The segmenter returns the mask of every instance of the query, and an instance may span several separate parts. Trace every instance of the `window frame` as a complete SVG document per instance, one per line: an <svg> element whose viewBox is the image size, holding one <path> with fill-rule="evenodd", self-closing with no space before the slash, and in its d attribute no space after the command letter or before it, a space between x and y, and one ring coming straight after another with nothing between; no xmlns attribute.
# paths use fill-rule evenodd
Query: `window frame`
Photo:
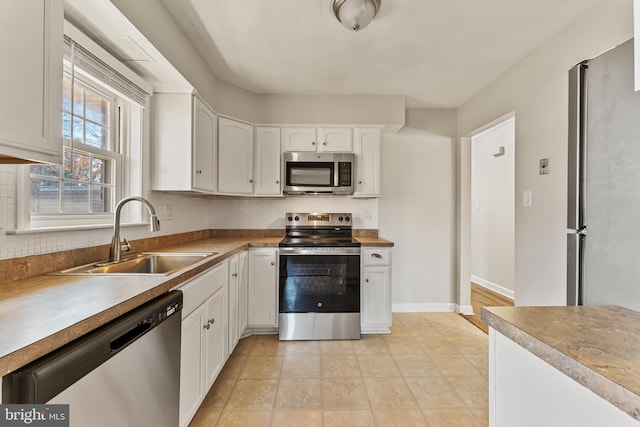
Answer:
<svg viewBox="0 0 640 427"><path fill-rule="evenodd" d="M147 96L146 104L142 105L91 75L76 67L76 73L83 85L87 85L92 90L114 96L114 103L110 126L115 151L103 150L97 147L75 141L72 145L80 151L86 151L102 157L114 158L116 171L113 199L108 213L78 213L32 214L30 208L31 188L30 165L18 165L17 193L25 196L17 198L17 220L15 233L34 231L36 232L65 229L89 229L109 227L113 225L113 211L118 201L130 195L138 195L142 193L143 171L143 147L148 146L149 140L149 125L151 104L148 98L153 92L152 86L134 73L72 25L65 21L65 34L141 89ZM138 206L123 210L123 224L144 224L143 211ZM70 145L64 142L60 134L60 144L64 145L63 150ZM59 107L62 121L62 99ZM65 69L69 70L69 63L65 60ZM60 177L59 182L65 182Z"/></svg>

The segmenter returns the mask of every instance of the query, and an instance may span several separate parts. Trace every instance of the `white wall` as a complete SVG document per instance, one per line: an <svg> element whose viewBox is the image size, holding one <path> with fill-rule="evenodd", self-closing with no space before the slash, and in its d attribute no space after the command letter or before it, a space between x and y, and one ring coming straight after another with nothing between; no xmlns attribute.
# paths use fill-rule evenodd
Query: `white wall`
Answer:
<svg viewBox="0 0 640 427"><path fill-rule="evenodd" d="M447 128L454 133L455 127L455 110L408 110L409 125L396 134L385 134L382 143L382 192L384 196L380 201L380 234L396 243L393 251L392 302L394 311L454 311L456 299L453 283L453 230L454 226L452 161L453 157L453 135L447 135ZM446 134L439 134L418 128L436 128Z"/></svg>
<svg viewBox="0 0 640 427"><path fill-rule="evenodd" d="M458 110L458 135L463 136L510 112L514 112L517 119L516 134L516 200L520 198L524 190L533 190L533 207L525 208L516 202L515 284L517 305L561 305L566 303L566 250L565 245L567 181L568 85L568 70L582 60L593 57L607 49L627 40L633 36L633 17L632 0L603 0L591 10L546 43L524 58ZM546 157L550 158L550 175L538 175L538 159ZM461 198L469 197L468 188L460 188ZM470 221L470 212L463 212L461 221Z"/></svg>
<svg viewBox="0 0 640 427"><path fill-rule="evenodd" d="M515 171L514 167L515 157L515 119L512 117L472 137L471 148L472 152L471 197L472 212L471 217L471 280L511 298L514 298L514 264L515 200ZM500 147L504 147L504 154L497 156L492 155Z"/></svg>

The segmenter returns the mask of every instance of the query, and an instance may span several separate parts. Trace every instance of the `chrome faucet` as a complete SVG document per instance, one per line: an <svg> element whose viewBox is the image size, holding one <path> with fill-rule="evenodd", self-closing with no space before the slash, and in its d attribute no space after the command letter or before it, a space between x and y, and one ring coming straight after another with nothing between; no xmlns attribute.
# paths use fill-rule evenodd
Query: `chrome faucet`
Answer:
<svg viewBox="0 0 640 427"><path fill-rule="evenodd" d="M121 200L116 206L114 217L114 235L112 238L109 254L109 262L116 262L121 260L121 251L130 251L131 247L129 243L125 238L122 243L120 240L120 216L122 207L127 203L131 201L136 200L142 203L146 206L148 211L149 211L151 224L149 229L153 232L160 230L160 223L155 211L155 210L149 201L141 197L129 197Z"/></svg>

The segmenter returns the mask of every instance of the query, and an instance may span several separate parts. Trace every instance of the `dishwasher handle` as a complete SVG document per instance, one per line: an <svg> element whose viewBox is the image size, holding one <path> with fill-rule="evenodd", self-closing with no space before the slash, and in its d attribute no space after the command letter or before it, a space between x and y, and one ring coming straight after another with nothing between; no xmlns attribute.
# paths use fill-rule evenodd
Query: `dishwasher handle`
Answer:
<svg viewBox="0 0 640 427"><path fill-rule="evenodd" d="M110 347L111 353L115 353L124 348L131 343L143 335L153 327L155 322L153 316L140 322L135 326L119 336L110 341Z"/></svg>

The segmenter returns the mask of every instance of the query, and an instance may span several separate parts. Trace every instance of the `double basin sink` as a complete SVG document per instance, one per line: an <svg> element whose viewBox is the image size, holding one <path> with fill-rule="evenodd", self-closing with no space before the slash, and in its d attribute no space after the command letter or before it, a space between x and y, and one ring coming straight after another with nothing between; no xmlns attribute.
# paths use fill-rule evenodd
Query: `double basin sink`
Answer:
<svg viewBox="0 0 640 427"><path fill-rule="evenodd" d="M88 264L63 270L53 273L57 275L157 275L161 276L173 274L192 265L202 260L207 257L218 254L216 252L198 253L151 252L146 252L115 262L101 262Z"/></svg>

